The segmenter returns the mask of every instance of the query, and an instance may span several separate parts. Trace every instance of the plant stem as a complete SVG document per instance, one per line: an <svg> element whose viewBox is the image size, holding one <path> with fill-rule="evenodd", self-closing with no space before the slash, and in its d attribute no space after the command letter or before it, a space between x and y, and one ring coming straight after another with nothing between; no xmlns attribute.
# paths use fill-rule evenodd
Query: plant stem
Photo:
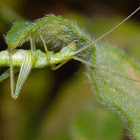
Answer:
<svg viewBox="0 0 140 140"><path fill-rule="evenodd" d="M27 51L29 50L24 50L21 49L17 50L13 50L13 54L12 59L14 68L15 67L21 67L22 63L25 58L25 56L32 50ZM33 68L37 68L44 67L48 65L46 60L46 56L44 52L42 52L39 50L35 51L34 50L34 55L35 53L39 53L39 56L37 60L35 61L37 62L34 62ZM10 66L9 55L8 50L3 50L5 51L1 51L0 54L0 66L4 67L7 66L9 67Z"/></svg>

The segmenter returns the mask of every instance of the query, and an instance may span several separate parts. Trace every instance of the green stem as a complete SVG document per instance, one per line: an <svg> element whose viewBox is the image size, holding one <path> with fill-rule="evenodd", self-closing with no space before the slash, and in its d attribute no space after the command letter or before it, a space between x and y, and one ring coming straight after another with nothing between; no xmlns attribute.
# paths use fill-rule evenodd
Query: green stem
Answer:
<svg viewBox="0 0 140 140"><path fill-rule="evenodd" d="M18 50L13 50L12 62L14 67L21 67L22 63L25 58L25 57L28 52L29 51L20 49ZM46 57L45 53L40 51L41 50L36 50L38 51L34 51L34 54L39 53L39 56L37 60L36 61L35 63L34 61L34 66L32 67L36 68L48 66L46 59ZM3 50L5 51L1 51L0 54L0 66L3 67L8 66L9 68L10 64L9 57L9 53L8 50Z"/></svg>
<svg viewBox="0 0 140 140"><path fill-rule="evenodd" d="M34 56L38 56L37 58L32 60L33 66L33 68L39 68L51 65L59 64L69 60L73 58L72 57L73 53L71 53L67 56L63 55L66 53L64 52L59 52L54 54L53 52L49 52L48 54L49 58L50 58L49 63L48 63L46 54L40 50L37 50L33 52L34 54ZM25 59L25 56L29 54L27 53L32 50L30 50L14 49L16 50L12 50L12 63L13 67L21 67L22 64L24 59ZM3 67L10 66L9 55L9 54L8 50L5 50L0 52L0 66Z"/></svg>

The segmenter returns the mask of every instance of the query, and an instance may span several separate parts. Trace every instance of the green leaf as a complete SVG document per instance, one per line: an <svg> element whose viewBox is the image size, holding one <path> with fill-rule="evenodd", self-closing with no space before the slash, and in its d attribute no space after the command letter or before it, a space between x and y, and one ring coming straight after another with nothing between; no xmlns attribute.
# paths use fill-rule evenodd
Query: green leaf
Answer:
<svg viewBox="0 0 140 140"><path fill-rule="evenodd" d="M95 98L90 98L82 108L80 112L74 119L72 124L71 127L71 132L73 140L83 139L86 140L119 140L123 138L124 133L124 129L122 123L116 114L107 109L103 106L96 102Z"/></svg>
<svg viewBox="0 0 140 140"><path fill-rule="evenodd" d="M123 117L129 127L131 135L136 139L140 139L140 110L139 112L140 106L140 83L132 80L129 80L120 76L111 73L104 70L103 69L128 77L135 79L140 79L140 68L127 56L114 48L106 46L101 46L96 48L96 65L102 68L94 68L92 67L89 69L90 75L91 80L94 85L97 94L100 99L115 110L119 112L120 116L124 116Z"/></svg>

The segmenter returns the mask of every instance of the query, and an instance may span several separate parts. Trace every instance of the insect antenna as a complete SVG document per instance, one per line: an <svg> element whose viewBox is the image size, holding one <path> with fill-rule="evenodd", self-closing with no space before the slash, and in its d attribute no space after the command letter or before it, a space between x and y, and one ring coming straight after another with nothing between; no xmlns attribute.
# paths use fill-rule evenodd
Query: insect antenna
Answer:
<svg viewBox="0 0 140 140"><path fill-rule="evenodd" d="M113 28L101 36L95 40L90 44L76 51L75 50L75 54L76 54L86 49L95 43L102 39L116 29L130 18L137 12L140 10L140 6L128 16L117 25Z"/></svg>
<svg viewBox="0 0 140 140"><path fill-rule="evenodd" d="M122 78L123 78L134 81L140 83L140 80L138 80L124 76L120 74L107 70L99 66L95 65L94 65L90 63L75 56L73 56L73 59L81 62L90 66L94 68L101 69L99 70L105 71L111 74L116 75Z"/></svg>

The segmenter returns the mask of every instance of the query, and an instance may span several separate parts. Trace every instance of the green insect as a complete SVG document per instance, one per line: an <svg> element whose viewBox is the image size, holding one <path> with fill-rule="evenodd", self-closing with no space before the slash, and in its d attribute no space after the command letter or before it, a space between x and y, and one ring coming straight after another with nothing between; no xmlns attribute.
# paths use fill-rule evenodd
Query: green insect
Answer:
<svg viewBox="0 0 140 140"><path fill-rule="evenodd" d="M9 72L10 74L11 88L11 94L14 99L18 99L17 98L26 79L30 72L33 67L41 67L41 65L39 66L35 66L37 65L37 61L39 61L39 56L43 54L38 50L36 50L36 48L35 44L38 42L42 42L45 52L45 56L43 56L43 60L45 61L47 66L51 66L51 69L54 70L58 69L68 61L72 59L74 59L82 62L93 67L96 67L100 69L125 78L132 80L135 80L130 78L129 78L104 69L94 65L95 62L93 62L94 59L96 54L95 52L95 48L94 43L95 43L104 37L118 27L140 9L140 7L137 9L130 15L125 19L118 25L94 41L93 42L76 26L67 20L63 19L63 18L51 15L45 17L34 22L19 22L15 24L7 34L5 38L8 48L9 54L10 70L8 70L3 74L1 79L8 77ZM14 72L15 74L20 69L15 68L14 67L15 64L14 57L18 56L16 52L15 54L15 49L20 46L24 43L29 41L30 42L31 50L27 51L22 51L27 53L23 53L22 65L18 66L21 67L18 78L16 86L15 90L14 88ZM53 51L49 51L48 48L47 44L51 44L56 47L62 46L59 52L55 53ZM93 53L89 56L84 52L86 51L90 52L87 54ZM140 82L136 80L134 81Z"/></svg>

